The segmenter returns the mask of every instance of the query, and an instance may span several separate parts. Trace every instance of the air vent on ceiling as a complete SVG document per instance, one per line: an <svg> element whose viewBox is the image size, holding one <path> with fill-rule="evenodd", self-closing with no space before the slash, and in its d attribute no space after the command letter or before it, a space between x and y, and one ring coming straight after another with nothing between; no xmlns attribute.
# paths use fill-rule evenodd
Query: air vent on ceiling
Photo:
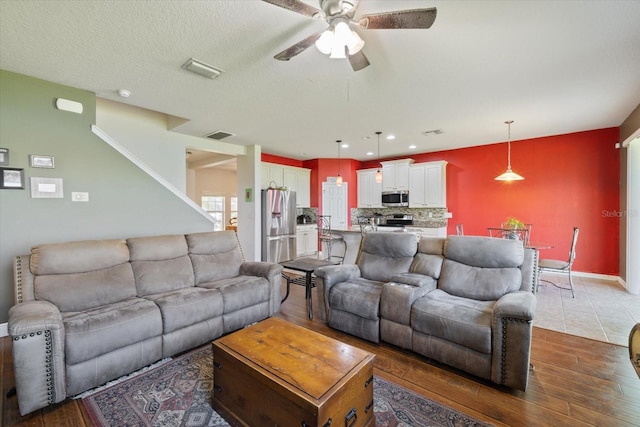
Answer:
<svg viewBox="0 0 640 427"><path fill-rule="evenodd" d="M233 136L235 136L235 134L219 130L205 136L208 138L217 140L221 140L228 137Z"/></svg>
<svg viewBox="0 0 640 427"><path fill-rule="evenodd" d="M181 66L182 68L207 78L213 79L217 77L223 73L223 70L217 68L196 59L191 58Z"/></svg>
<svg viewBox="0 0 640 427"><path fill-rule="evenodd" d="M422 134L426 136L435 135L440 135L446 133L441 129L434 129L436 130L431 130L422 132Z"/></svg>

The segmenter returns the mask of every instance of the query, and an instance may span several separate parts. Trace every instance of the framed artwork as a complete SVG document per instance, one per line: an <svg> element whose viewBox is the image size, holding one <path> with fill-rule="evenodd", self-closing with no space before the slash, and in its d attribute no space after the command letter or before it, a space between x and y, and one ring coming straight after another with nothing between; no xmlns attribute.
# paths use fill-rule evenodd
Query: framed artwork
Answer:
<svg viewBox="0 0 640 427"><path fill-rule="evenodd" d="M9 164L9 150L6 148L0 148L0 166L4 166Z"/></svg>
<svg viewBox="0 0 640 427"><path fill-rule="evenodd" d="M34 168L54 168L54 157L50 156L39 155L35 155L31 154L30 157L30 166Z"/></svg>
<svg viewBox="0 0 640 427"><path fill-rule="evenodd" d="M24 169L12 168L0 168L0 189L25 189L24 178Z"/></svg>

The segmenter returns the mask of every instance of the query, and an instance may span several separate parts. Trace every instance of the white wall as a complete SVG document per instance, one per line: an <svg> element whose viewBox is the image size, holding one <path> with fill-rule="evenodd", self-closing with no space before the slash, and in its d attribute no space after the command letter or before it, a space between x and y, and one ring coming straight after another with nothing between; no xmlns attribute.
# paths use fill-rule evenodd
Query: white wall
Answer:
<svg viewBox="0 0 640 427"><path fill-rule="evenodd" d="M640 136L630 142L626 149L628 150L627 157L627 201L628 201L626 214L627 224L627 263L626 284L628 292L636 295L640 294L640 264L638 262L640 251Z"/></svg>

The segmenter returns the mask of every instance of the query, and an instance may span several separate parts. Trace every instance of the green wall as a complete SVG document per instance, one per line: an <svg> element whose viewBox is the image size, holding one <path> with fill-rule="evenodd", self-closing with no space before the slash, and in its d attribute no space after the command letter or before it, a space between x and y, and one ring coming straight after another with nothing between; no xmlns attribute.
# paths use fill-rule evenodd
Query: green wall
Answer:
<svg viewBox="0 0 640 427"><path fill-rule="evenodd" d="M210 222L92 133L89 126L95 124L96 100L93 93L5 71L0 69L0 147L9 149L10 167L24 168L26 185L24 190L0 190L0 324L8 321L7 311L13 304L13 258L20 254L27 254L32 246L38 244L69 241L208 231L213 228ZM31 199L29 177L50 177L63 178L64 199ZM81 102L85 108L81 115L55 109L55 98L63 98ZM55 158L55 169L29 168L29 154L49 155ZM89 202L71 202L71 192L89 192Z"/></svg>

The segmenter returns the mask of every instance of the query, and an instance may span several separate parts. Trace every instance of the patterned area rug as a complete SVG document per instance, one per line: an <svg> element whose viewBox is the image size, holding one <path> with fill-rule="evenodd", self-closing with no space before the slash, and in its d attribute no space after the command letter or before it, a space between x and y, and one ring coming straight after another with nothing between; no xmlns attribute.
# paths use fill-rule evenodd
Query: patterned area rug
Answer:
<svg viewBox="0 0 640 427"><path fill-rule="evenodd" d="M150 369L82 398L83 403L94 425L99 426L185 426L192 427L199 426L216 427L230 425L211 408L211 393L213 384L212 371L212 352L209 344L152 369ZM376 418L376 426L400 427L409 426L488 426L492 425L478 420L440 404L429 400L411 391L378 377L374 377L374 411Z"/></svg>

